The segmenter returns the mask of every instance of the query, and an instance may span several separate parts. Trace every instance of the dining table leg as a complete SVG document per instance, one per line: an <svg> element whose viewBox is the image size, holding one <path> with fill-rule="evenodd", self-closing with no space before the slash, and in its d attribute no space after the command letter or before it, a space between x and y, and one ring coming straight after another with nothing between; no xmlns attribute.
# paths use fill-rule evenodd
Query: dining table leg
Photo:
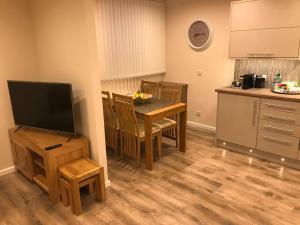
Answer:
<svg viewBox="0 0 300 225"><path fill-rule="evenodd" d="M180 127L179 132L179 151L182 152L186 152L186 131L187 115L187 110L185 109L184 111L180 113L180 122L179 129Z"/></svg>
<svg viewBox="0 0 300 225"><path fill-rule="evenodd" d="M144 120L145 134L145 143L146 161L146 168L149 170L153 170L153 159L152 134L152 118L149 116L145 116Z"/></svg>

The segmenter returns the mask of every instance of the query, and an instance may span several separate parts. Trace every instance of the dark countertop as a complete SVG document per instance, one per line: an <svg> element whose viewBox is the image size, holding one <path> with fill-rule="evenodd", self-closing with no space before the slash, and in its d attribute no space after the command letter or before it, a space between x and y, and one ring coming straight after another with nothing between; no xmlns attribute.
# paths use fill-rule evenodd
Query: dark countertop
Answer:
<svg viewBox="0 0 300 225"><path fill-rule="evenodd" d="M245 90L244 90L240 88L222 87L224 88L219 88L215 90L216 92L220 93L224 93L238 95L248 96L265 98L281 100L292 101L296 102L300 102L300 95L296 95L282 94L275 93L270 90L270 88L253 88Z"/></svg>
<svg viewBox="0 0 300 225"><path fill-rule="evenodd" d="M168 101L158 100L152 99L149 103L137 104L135 106L135 111L136 113L145 114L159 109L173 105L175 104L173 103Z"/></svg>

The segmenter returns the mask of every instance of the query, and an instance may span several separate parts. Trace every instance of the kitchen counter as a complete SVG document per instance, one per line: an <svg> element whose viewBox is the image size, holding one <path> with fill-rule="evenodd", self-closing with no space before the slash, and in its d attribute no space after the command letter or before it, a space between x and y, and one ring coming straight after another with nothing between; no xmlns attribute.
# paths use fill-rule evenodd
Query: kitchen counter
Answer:
<svg viewBox="0 0 300 225"><path fill-rule="evenodd" d="M273 99L282 100L292 101L296 102L300 102L300 95L296 95L280 94L272 92L269 88L255 88L244 90L240 88L225 87L223 88L219 88L215 90L216 92L221 93L225 93L230 94L247 96L258 97Z"/></svg>

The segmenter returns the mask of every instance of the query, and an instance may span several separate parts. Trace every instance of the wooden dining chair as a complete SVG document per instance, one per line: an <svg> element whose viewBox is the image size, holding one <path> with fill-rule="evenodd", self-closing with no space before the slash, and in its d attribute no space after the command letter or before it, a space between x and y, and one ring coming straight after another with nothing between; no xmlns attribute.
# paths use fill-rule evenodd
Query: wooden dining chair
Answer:
<svg viewBox="0 0 300 225"><path fill-rule="evenodd" d="M172 116L165 118L154 123L154 125L155 125L161 128L162 132L162 136L173 140L176 142L176 147L178 147L179 139L178 140L179 128L179 114ZM160 100L165 101L171 102L175 104L181 102L182 88L181 86L174 84L166 84L162 83L161 86L161 91Z"/></svg>
<svg viewBox="0 0 300 225"><path fill-rule="evenodd" d="M131 157L135 159L140 163L141 153L141 144L145 139L145 133L144 124L139 122L138 121L135 113L133 100L132 97L125 96L113 93L113 100L120 126L120 142L121 158L124 154ZM152 136L156 139L157 145L157 150L159 154L161 151L161 128L154 126L152 128Z"/></svg>
<svg viewBox="0 0 300 225"><path fill-rule="evenodd" d="M142 80L144 81L141 81L141 91L144 93L150 94L152 95L154 99L158 99L159 98L160 90L160 83L158 82L146 81Z"/></svg>
<svg viewBox="0 0 300 225"><path fill-rule="evenodd" d="M110 93L106 91L102 91L102 95L103 111L104 116L105 134L106 146L114 150L115 156L119 155L118 154L119 142L119 125L117 116L113 109L112 104L112 100L110 96Z"/></svg>

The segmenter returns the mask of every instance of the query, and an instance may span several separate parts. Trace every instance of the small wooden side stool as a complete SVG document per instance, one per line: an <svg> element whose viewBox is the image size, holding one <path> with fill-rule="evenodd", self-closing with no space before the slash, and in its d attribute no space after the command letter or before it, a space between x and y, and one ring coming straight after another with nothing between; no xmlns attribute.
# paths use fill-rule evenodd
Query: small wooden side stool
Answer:
<svg viewBox="0 0 300 225"><path fill-rule="evenodd" d="M65 206L71 205L71 209L73 213L77 215L81 214L80 188L88 185L90 193L95 191L97 201L105 201L106 197L105 189L104 172L104 168L93 161L89 159L81 159L65 165L59 168L59 173L60 187L62 200Z"/></svg>

